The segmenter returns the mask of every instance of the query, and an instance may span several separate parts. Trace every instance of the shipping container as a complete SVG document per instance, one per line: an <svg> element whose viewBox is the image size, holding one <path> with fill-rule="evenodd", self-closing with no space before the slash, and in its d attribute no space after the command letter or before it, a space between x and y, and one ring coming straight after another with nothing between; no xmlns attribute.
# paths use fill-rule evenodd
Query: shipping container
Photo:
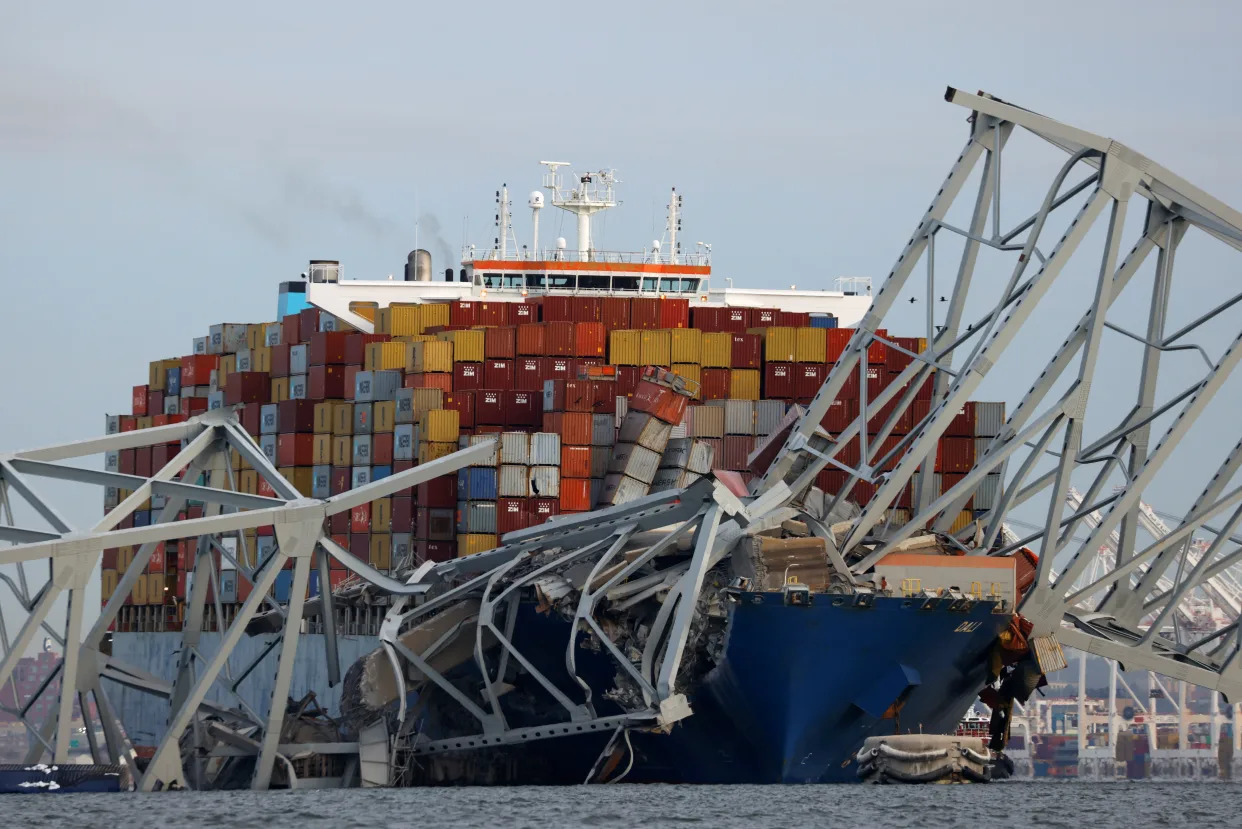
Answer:
<svg viewBox="0 0 1242 829"><path fill-rule="evenodd" d="M604 297L599 299L600 321L607 331L622 329L629 329L631 325L630 302L629 297Z"/></svg>
<svg viewBox="0 0 1242 829"><path fill-rule="evenodd" d="M606 474L611 461L613 446L610 445L606 446L591 446L590 477L596 479L602 479Z"/></svg>
<svg viewBox="0 0 1242 829"><path fill-rule="evenodd" d="M497 545L497 539L495 534L475 533L469 533L458 536L459 556L468 556L494 549Z"/></svg>
<svg viewBox="0 0 1242 829"><path fill-rule="evenodd" d="M793 364L785 362L768 362L764 368L764 375L763 396L768 399L781 400L792 400L796 395L796 374Z"/></svg>
<svg viewBox="0 0 1242 829"><path fill-rule="evenodd" d="M688 328L690 324L690 318L689 299L662 297L659 301L658 311L659 315L659 328L668 329Z"/></svg>
<svg viewBox="0 0 1242 829"><path fill-rule="evenodd" d="M760 400L760 371L752 369L735 369L730 371L730 383L729 398L736 400Z"/></svg>
<svg viewBox="0 0 1242 829"><path fill-rule="evenodd" d="M799 363L794 366L795 399L801 403L809 403L818 393L823 384L828 372L828 366L822 364L808 363Z"/></svg>
<svg viewBox="0 0 1242 829"><path fill-rule="evenodd" d="M394 400L397 390L401 388L403 378L400 370L380 370L378 371L362 371L355 376L354 399L359 402L374 402Z"/></svg>
<svg viewBox="0 0 1242 829"><path fill-rule="evenodd" d="M562 475L569 478L591 478L591 464L593 447L579 446L561 446L560 466Z"/></svg>
<svg viewBox="0 0 1242 829"><path fill-rule="evenodd" d="M608 336L605 326L601 322L595 321L579 321L574 324L574 330L575 356L587 358L597 358L602 360L605 356Z"/></svg>
<svg viewBox="0 0 1242 829"><path fill-rule="evenodd" d="M539 357L545 356L547 352L546 341L546 330L543 324L533 323L517 325L516 346L517 355Z"/></svg>
<svg viewBox="0 0 1242 829"><path fill-rule="evenodd" d="M561 491L558 507L560 512L577 512L590 510L592 506L591 479L581 478L570 478L566 477L560 481ZM542 522L534 521L532 525Z"/></svg>
<svg viewBox="0 0 1242 829"><path fill-rule="evenodd" d="M671 363L690 363L698 365L702 358L702 344L703 332L696 328L680 328L670 331L670 357Z"/></svg>
<svg viewBox="0 0 1242 829"><path fill-rule="evenodd" d="M754 416L755 404L752 400L727 400L718 402L724 408L725 416L725 435L745 435L750 436L754 434L755 420Z"/></svg>
<svg viewBox="0 0 1242 829"><path fill-rule="evenodd" d="M530 464L531 435L521 432L505 432L500 437L500 464L516 464L526 466Z"/></svg>
<svg viewBox="0 0 1242 829"><path fill-rule="evenodd" d="M693 406L689 408L688 426L689 436L696 438L720 438L724 437L725 419L724 407L707 405Z"/></svg>
<svg viewBox="0 0 1242 829"><path fill-rule="evenodd" d="M535 466L530 468L530 496L540 498L559 498L560 492L560 466Z"/></svg>
<svg viewBox="0 0 1242 829"><path fill-rule="evenodd" d="M610 474L604 479L599 498L599 507L621 505L645 496L649 490L649 484L638 481L621 474Z"/></svg>
<svg viewBox="0 0 1242 829"><path fill-rule="evenodd" d="M530 483L529 468L524 465L506 465L501 465L499 471L497 492L499 497L508 497L523 498L528 496L530 489Z"/></svg>
<svg viewBox="0 0 1242 829"><path fill-rule="evenodd" d="M731 368L742 368L757 369L761 368L764 362L764 339L759 335L752 333L734 333L730 335L730 347L729 364ZM769 357L769 361L773 359Z"/></svg>
<svg viewBox="0 0 1242 829"><path fill-rule="evenodd" d="M975 461L975 442L974 438L944 436L939 439L935 465L935 471L945 473L967 473L973 468Z"/></svg>
<svg viewBox="0 0 1242 829"><path fill-rule="evenodd" d="M755 435L760 436L765 436L775 433L786 413L786 403L780 400L761 400L754 403L755 409Z"/></svg>
<svg viewBox="0 0 1242 829"><path fill-rule="evenodd" d="M594 414L592 418L592 433L591 442L592 446L609 446L615 443L616 431L615 414Z"/></svg>
<svg viewBox="0 0 1242 829"><path fill-rule="evenodd" d="M457 411L459 420L459 429L473 429L476 425L475 405L478 393L468 391L444 395L438 390L415 390L419 391L434 391L441 396L443 410ZM425 410L419 416L420 421L425 414Z"/></svg>
<svg viewBox="0 0 1242 829"><path fill-rule="evenodd" d="M648 492L654 493L687 488L703 476L678 468L659 469Z"/></svg>
<svg viewBox="0 0 1242 829"><path fill-rule="evenodd" d="M609 468L609 473L620 473L649 485L660 465L661 453L633 443L620 443L615 446Z"/></svg>
<svg viewBox="0 0 1242 829"><path fill-rule="evenodd" d="M657 453L662 453L667 445L671 435L672 425L652 415L636 411L628 414L621 426L618 438L620 442L640 445Z"/></svg>
<svg viewBox="0 0 1242 829"><path fill-rule="evenodd" d="M542 395L537 392L522 390L508 389L502 394L505 413L505 426L512 428L538 428L542 421Z"/></svg>
<svg viewBox="0 0 1242 829"><path fill-rule="evenodd" d="M672 345L671 331L664 329L644 330L640 332L640 363L645 366L669 366L672 361L671 343Z"/></svg>
<svg viewBox="0 0 1242 829"><path fill-rule="evenodd" d="M655 298L638 297L631 299L631 327L636 330L654 330L662 327L659 300Z"/></svg>
<svg viewBox="0 0 1242 829"><path fill-rule="evenodd" d="M687 397L660 383L645 379L640 381L628 403L629 410L652 414L670 424L679 424L683 419L688 401Z"/></svg>
<svg viewBox="0 0 1242 829"><path fill-rule="evenodd" d="M561 461L561 440L560 435L554 433L538 432L528 436L530 440L529 459L528 463L532 465L546 465L557 466ZM520 463L523 461L504 461Z"/></svg>
<svg viewBox="0 0 1242 829"><path fill-rule="evenodd" d="M488 360L497 359L511 360L517 357L516 338L516 328L509 326L489 328L485 330L485 356ZM498 303L490 303L493 305L502 306Z"/></svg>
<svg viewBox="0 0 1242 829"><path fill-rule="evenodd" d="M588 446L592 444L593 417L590 413L582 412L567 412L563 413L545 413L543 419L543 426L542 431L556 433L561 436L562 445L581 445Z"/></svg>
<svg viewBox="0 0 1242 829"><path fill-rule="evenodd" d="M475 427L483 425L504 427L507 419L506 415L503 392L498 390L483 390L473 394Z"/></svg>
<svg viewBox="0 0 1242 829"><path fill-rule="evenodd" d="M700 364L705 368L729 368L732 364L732 335L728 333L704 332L700 338Z"/></svg>
<svg viewBox="0 0 1242 829"><path fill-rule="evenodd" d="M526 498L502 498L497 501L496 508L496 531L502 536L531 526L531 515Z"/></svg>
<svg viewBox="0 0 1242 829"><path fill-rule="evenodd" d="M484 380L484 364L458 362L453 365L453 392L477 391L486 387Z"/></svg>

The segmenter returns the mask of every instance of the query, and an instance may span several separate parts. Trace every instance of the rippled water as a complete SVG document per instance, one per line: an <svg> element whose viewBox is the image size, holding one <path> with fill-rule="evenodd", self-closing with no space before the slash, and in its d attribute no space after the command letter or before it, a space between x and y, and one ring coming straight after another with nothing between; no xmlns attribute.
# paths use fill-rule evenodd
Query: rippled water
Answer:
<svg viewBox="0 0 1242 829"><path fill-rule="evenodd" d="M1137 829L1150 826L1231 827L1242 825L1242 783L1097 783L1012 781L987 785L945 786L599 786L564 788L481 788L272 792L173 793L149 795L10 795L3 800L4 827L105 827L113 829L212 827L472 827L497 826L547 829L582 826L831 827L872 828L986 826L1074 827Z"/></svg>

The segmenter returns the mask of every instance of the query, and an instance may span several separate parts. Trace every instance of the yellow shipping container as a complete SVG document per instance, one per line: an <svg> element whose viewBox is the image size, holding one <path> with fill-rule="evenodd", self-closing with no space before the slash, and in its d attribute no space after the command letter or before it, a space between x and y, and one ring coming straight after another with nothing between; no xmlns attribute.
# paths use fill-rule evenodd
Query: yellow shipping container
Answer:
<svg viewBox="0 0 1242 829"><path fill-rule="evenodd" d="M760 400L760 371L753 369L735 369L730 372L730 389L729 398L737 400Z"/></svg>
<svg viewBox="0 0 1242 829"><path fill-rule="evenodd" d="M797 328L787 327L772 327L765 329L760 329L764 337L764 362L794 362L797 351Z"/></svg>
<svg viewBox="0 0 1242 829"><path fill-rule="evenodd" d="M244 470L239 473L238 480L239 491L249 494L256 495L258 487L258 479L257 472L253 470Z"/></svg>
<svg viewBox="0 0 1242 829"><path fill-rule="evenodd" d="M116 588L119 581L119 576L117 570L109 568L101 570L101 600L106 601L110 599Z"/></svg>
<svg viewBox="0 0 1242 829"><path fill-rule="evenodd" d="M332 437L328 434L322 434L316 433L313 437L313 463L316 465L327 465L332 462L331 451L331 445Z"/></svg>
<svg viewBox="0 0 1242 829"><path fill-rule="evenodd" d="M353 431L353 404L345 402L333 402L332 419L332 427L331 431L333 435L352 435Z"/></svg>
<svg viewBox="0 0 1242 829"><path fill-rule="evenodd" d="M261 346L251 349L252 370L266 373L270 373L271 369L271 349L265 346Z"/></svg>
<svg viewBox="0 0 1242 829"><path fill-rule="evenodd" d="M950 528L950 533L954 534L964 529L974 521L974 515L969 511L960 511Z"/></svg>
<svg viewBox="0 0 1242 829"><path fill-rule="evenodd" d="M670 354L672 363L692 363L699 364L701 360L702 330L693 328L671 329L670 335L671 339L671 350Z"/></svg>
<svg viewBox="0 0 1242 829"><path fill-rule="evenodd" d="M701 344L701 354L700 365L705 368L730 368L732 352L732 334L727 332L702 333Z"/></svg>
<svg viewBox="0 0 1242 829"><path fill-rule="evenodd" d="M609 340L609 363L613 365L621 365L636 366L641 365L641 331L635 330L615 330L610 333Z"/></svg>
<svg viewBox="0 0 1242 829"><path fill-rule="evenodd" d="M331 465L338 467L347 467L352 466L352 437L348 436L333 436L331 443Z"/></svg>
<svg viewBox="0 0 1242 829"><path fill-rule="evenodd" d="M390 531L391 527L392 514L391 509L391 498L382 498L371 502L370 512L371 518L371 528L372 532Z"/></svg>
<svg viewBox="0 0 1242 829"><path fill-rule="evenodd" d="M373 404L372 417L372 426L373 432L389 432L393 431L395 425L396 401L382 401Z"/></svg>
<svg viewBox="0 0 1242 829"><path fill-rule="evenodd" d="M699 364L695 363L674 363L671 367L672 371L678 375L688 380L687 388L693 391L696 399L702 396L699 388L701 380L701 368ZM691 330L693 329L678 329L678 331Z"/></svg>
<svg viewBox="0 0 1242 829"><path fill-rule="evenodd" d="M269 323L260 323L258 324L247 324L247 347L252 350L266 346L266 327Z"/></svg>
<svg viewBox="0 0 1242 829"><path fill-rule="evenodd" d="M641 331L641 365L661 366L668 367L671 363L671 331L667 329Z"/></svg>
<svg viewBox="0 0 1242 829"><path fill-rule="evenodd" d="M412 398L412 419L421 422L421 417L426 411L443 408L443 391L438 388L415 389Z"/></svg>
<svg viewBox="0 0 1242 829"><path fill-rule="evenodd" d="M419 445L419 464L426 463L449 455L458 450L458 444L455 442L421 442Z"/></svg>
<svg viewBox="0 0 1242 829"><path fill-rule="evenodd" d="M143 605L147 604L147 596L148 580L140 575L134 583L131 592L131 603L137 605Z"/></svg>
<svg viewBox="0 0 1242 829"><path fill-rule="evenodd" d="M143 416L136 418L136 426L138 430L152 428L153 424L153 416Z"/></svg>
<svg viewBox="0 0 1242 829"><path fill-rule="evenodd" d="M401 367L410 372L452 372L454 359L455 343L449 340L434 339L427 341L411 343L405 346L405 364ZM453 333L466 333L464 332L449 332Z"/></svg>
<svg viewBox="0 0 1242 829"><path fill-rule="evenodd" d="M323 401L315 404L314 408L313 423L313 431L316 433L331 434L332 430L332 417L334 401Z"/></svg>
<svg viewBox="0 0 1242 829"><path fill-rule="evenodd" d="M386 532L372 532L370 539L370 565L382 571L388 571L391 566L391 535Z"/></svg>
<svg viewBox="0 0 1242 829"><path fill-rule="evenodd" d="M273 402L283 402L289 399L289 377L282 377L271 379L271 395Z"/></svg>
<svg viewBox="0 0 1242 829"><path fill-rule="evenodd" d="M423 421L423 433L430 442L452 442L455 446L460 434L460 414L457 410L438 409L428 411L425 415Z"/></svg>
<svg viewBox="0 0 1242 829"><path fill-rule="evenodd" d="M450 359L450 364L454 359L458 362L483 362L485 358L485 333L483 329L458 330L457 331L443 332L439 337L453 343L453 350ZM452 371L451 363L448 369L436 369L442 371ZM424 369L425 372L433 369Z"/></svg>
<svg viewBox="0 0 1242 829"><path fill-rule="evenodd" d="M368 321L374 323L377 317L378 303L371 301L366 301L354 300L349 303L349 310Z"/></svg>
<svg viewBox="0 0 1242 829"><path fill-rule="evenodd" d="M391 334L390 327L391 313L388 307L383 308L378 308L375 313L375 317L373 323L373 332L379 334Z"/></svg>
<svg viewBox="0 0 1242 829"><path fill-rule="evenodd" d="M180 367L180 359L172 358L154 361L149 364L149 375L148 386L150 391L162 391L166 389L167 370Z"/></svg>
<svg viewBox="0 0 1242 829"><path fill-rule="evenodd" d="M400 370L405 368L407 346L402 342L381 342L371 343L366 346L364 358L364 370L368 371L391 370Z"/></svg>
<svg viewBox="0 0 1242 829"><path fill-rule="evenodd" d="M313 489L313 468L305 467L279 467L280 474L301 494L306 497L310 497Z"/></svg>
<svg viewBox="0 0 1242 829"><path fill-rule="evenodd" d="M796 328L795 358L796 362L824 364L827 360L827 329L804 327Z"/></svg>
<svg viewBox="0 0 1242 829"><path fill-rule="evenodd" d="M147 603L153 605L159 605L164 603L166 590L165 578L164 574L149 574L144 577L148 581L147 594Z"/></svg>
<svg viewBox="0 0 1242 829"><path fill-rule="evenodd" d="M118 571L122 573L126 571L132 566L136 553L136 549L132 546L127 546L119 549L118 554Z"/></svg>
<svg viewBox="0 0 1242 829"><path fill-rule="evenodd" d="M446 302L425 303L420 306L420 315L422 330L424 331L429 327L449 325L450 315L450 305Z"/></svg>
<svg viewBox="0 0 1242 829"><path fill-rule="evenodd" d="M494 549L497 545L497 536L493 534L468 533L458 535L458 557L470 555Z"/></svg>
<svg viewBox="0 0 1242 829"><path fill-rule="evenodd" d="M218 384L222 386L224 378L229 374L236 373L236 354L225 354L220 359L218 377L220 381Z"/></svg>

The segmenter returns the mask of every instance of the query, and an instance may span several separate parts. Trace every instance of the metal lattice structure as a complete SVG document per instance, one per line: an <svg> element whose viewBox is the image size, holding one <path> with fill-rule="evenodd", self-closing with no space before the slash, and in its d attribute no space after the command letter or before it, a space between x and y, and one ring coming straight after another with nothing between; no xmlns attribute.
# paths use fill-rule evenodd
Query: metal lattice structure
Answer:
<svg viewBox="0 0 1242 829"><path fill-rule="evenodd" d="M1156 402L1162 356L1233 302L1210 309L1181 331L1164 331L1175 249L1191 228L1242 249L1242 216L1151 161L1119 144L985 96L949 91L948 99L973 111L968 141L842 356L765 476L742 498L713 480L507 535L499 549L439 564L424 563L403 580L383 574L338 548L324 532L326 518L485 459L496 449L487 442L324 500L300 497L228 411L211 412L182 423L0 457L0 496L21 498L48 523L48 531L17 526L6 509L0 565L17 565L20 580L4 579L27 615L14 638L1 628L0 685L42 628L66 645L59 676L65 690L54 715L40 724L28 721L29 700L17 711L38 739L30 758L68 759L72 700L96 702L106 745L90 745L97 762L135 759L111 705L104 679L142 690L169 707L168 727L138 784L143 791L198 784L201 767L182 745L200 746L204 715L211 715L213 736L256 758L252 786L265 789L289 750L279 739L299 640L309 617L333 620L332 595L305 601L312 566L325 584L331 559L393 599L379 638L399 684L414 671L436 685L478 724L476 734L453 739L453 747L499 745L587 730L666 726L689 714L678 685L679 666L706 575L740 539L796 516L828 543L828 562L849 588L885 554L912 535L935 529L971 554L1006 554L1026 545L1040 554L1038 577L1020 610L1068 645L1227 692L1242 690L1236 624L1194 643L1169 639L1163 621L1186 594L1242 557L1232 533L1242 517L1242 487L1227 488L1242 461L1242 442L1228 450L1184 521L1150 546L1135 548L1141 498L1241 356L1236 342L1171 400ZM1110 212L1103 252L1080 293L1086 308L969 474L941 495L930 483L938 440L988 373L994 370L1106 207ZM551 576L570 579L576 571L580 594L571 629L594 631L640 700L624 717L597 717L591 705L566 699L510 640L519 591ZM199 537L177 677L170 683L124 665L105 652L105 633L159 541ZM935 242L944 233L960 237L962 248L941 328L928 328L928 347L882 393L867 399L868 348L877 340L901 348L881 331L900 294L915 287L914 269L925 260L927 303L936 295ZM1110 305L1154 252L1155 273L1146 333L1122 332L1144 346L1143 369L1127 415L1103 427L1086 421L1098 360ZM1034 214L1008 231L1000 229L1001 152L1016 130L1031 132L1067 155ZM270 558L248 567L248 550L231 563L255 585L210 658L198 652L219 553L230 556L220 537L274 525L278 548ZM263 613L283 616L269 711L263 716L239 694L228 664L249 623ZM510 662L520 663L564 708L563 721L532 732L507 726L494 687ZM43 477L131 490L105 518L85 531L71 527L30 482ZM595 613L602 597L621 602L654 594L669 591L644 650L636 657L609 646ZM394 736L382 720L354 745L317 746L322 751L358 752L364 781L387 782L398 745L414 755L444 751L449 745L402 739L408 721L402 700ZM104 549L132 545L139 550L97 621L83 634L85 585ZM63 464L90 455L172 442L184 447L166 466L147 478ZM472 660L485 681L481 700L467 696L431 665L437 650L461 637L474 643ZM405 646L401 637L449 606L467 599L478 606L422 652ZM860 378L861 414L843 433L829 436L818 424L854 373ZM1004 473L1003 495L967 528L949 535L952 522L989 473ZM926 416L893 449L879 449L924 382L933 385ZM1043 530L1014 541L1004 524L1008 513L1041 498L1047 506ZM277 493L273 499L238 492L232 478L230 452L238 452ZM980 182L968 226L954 227L945 217L976 166ZM1225 521L1213 546L1189 568L1183 562L1190 535L1220 515ZM1003 280L974 279L980 249L987 247L1017 259ZM1126 256L1120 255L1126 213L1135 195L1148 201L1143 231ZM818 472L831 465L849 472L848 482L825 503L809 494ZM334 623L323 624L324 677L333 686L342 679ZM151 526L117 530L125 517L152 495L167 499ZM1106 536L1118 531L1116 561L1087 584L1081 580ZM876 493L849 522L828 523L862 482ZM1076 198L1080 207L1047 255L1040 247L1044 232ZM267 596L278 572L292 560L292 599L283 607ZM914 516L894 526L890 510L908 484L914 487ZM1066 515L1064 501L1074 477L1087 478L1081 508ZM660 550L686 541L690 559L661 570ZM52 562L47 582L31 590L25 568L40 559ZM621 555L638 534L668 531L634 557ZM50 626L48 617L61 594L69 599L63 630ZM1100 517L1079 549L1070 548L1075 531L1096 511ZM855 436L861 443L859 466L841 463L842 448ZM208 505L202 518L175 520L188 499ZM1158 442L1149 439L1153 421L1176 414ZM987 311L968 320L969 299L982 292ZM237 705L208 702L211 688L224 688ZM1142 631L1137 622L1155 612L1157 623ZM574 676L572 636L565 654Z"/></svg>

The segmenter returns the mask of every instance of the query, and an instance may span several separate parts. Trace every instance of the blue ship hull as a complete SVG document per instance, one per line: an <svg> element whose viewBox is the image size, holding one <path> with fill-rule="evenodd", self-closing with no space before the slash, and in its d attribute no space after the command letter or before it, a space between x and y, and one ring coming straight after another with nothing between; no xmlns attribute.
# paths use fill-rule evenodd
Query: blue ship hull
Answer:
<svg viewBox="0 0 1242 829"><path fill-rule="evenodd" d="M689 697L693 714L664 734L631 732L633 763L624 779L631 782L706 783L816 783L856 781L853 757L867 736L901 733L951 733L984 684L989 649L1012 615L995 612L995 604L981 601L965 611L950 611L947 601L925 610L920 600L880 596L868 607L854 607L851 598L818 594L810 606L785 605L783 593L738 593L739 601L731 605L722 659L703 676ZM592 735L548 740L528 746L426 757L428 776L416 782L462 783L580 784L607 742L607 737ZM538 654L538 669L573 697L578 697L564 668L564 646L569 626L559 617L535 613L529 606L520 615L514 638L525 654ZM581 646L576 661L601 716L621 712L601 697L614 684L615 668L607 657ZM506 712L512 726L539 724L516 704Z"/></svg>
<svg viewBox="0 0 1242 829"><path fill-rule="evenodd" d="M117 792L121 791L124 772L121 766L109 765L79 765L75 764L57 765L38 764L34 765L5 764L0 766L0 793L13 794L40 794L98 792Z"/></svg>

